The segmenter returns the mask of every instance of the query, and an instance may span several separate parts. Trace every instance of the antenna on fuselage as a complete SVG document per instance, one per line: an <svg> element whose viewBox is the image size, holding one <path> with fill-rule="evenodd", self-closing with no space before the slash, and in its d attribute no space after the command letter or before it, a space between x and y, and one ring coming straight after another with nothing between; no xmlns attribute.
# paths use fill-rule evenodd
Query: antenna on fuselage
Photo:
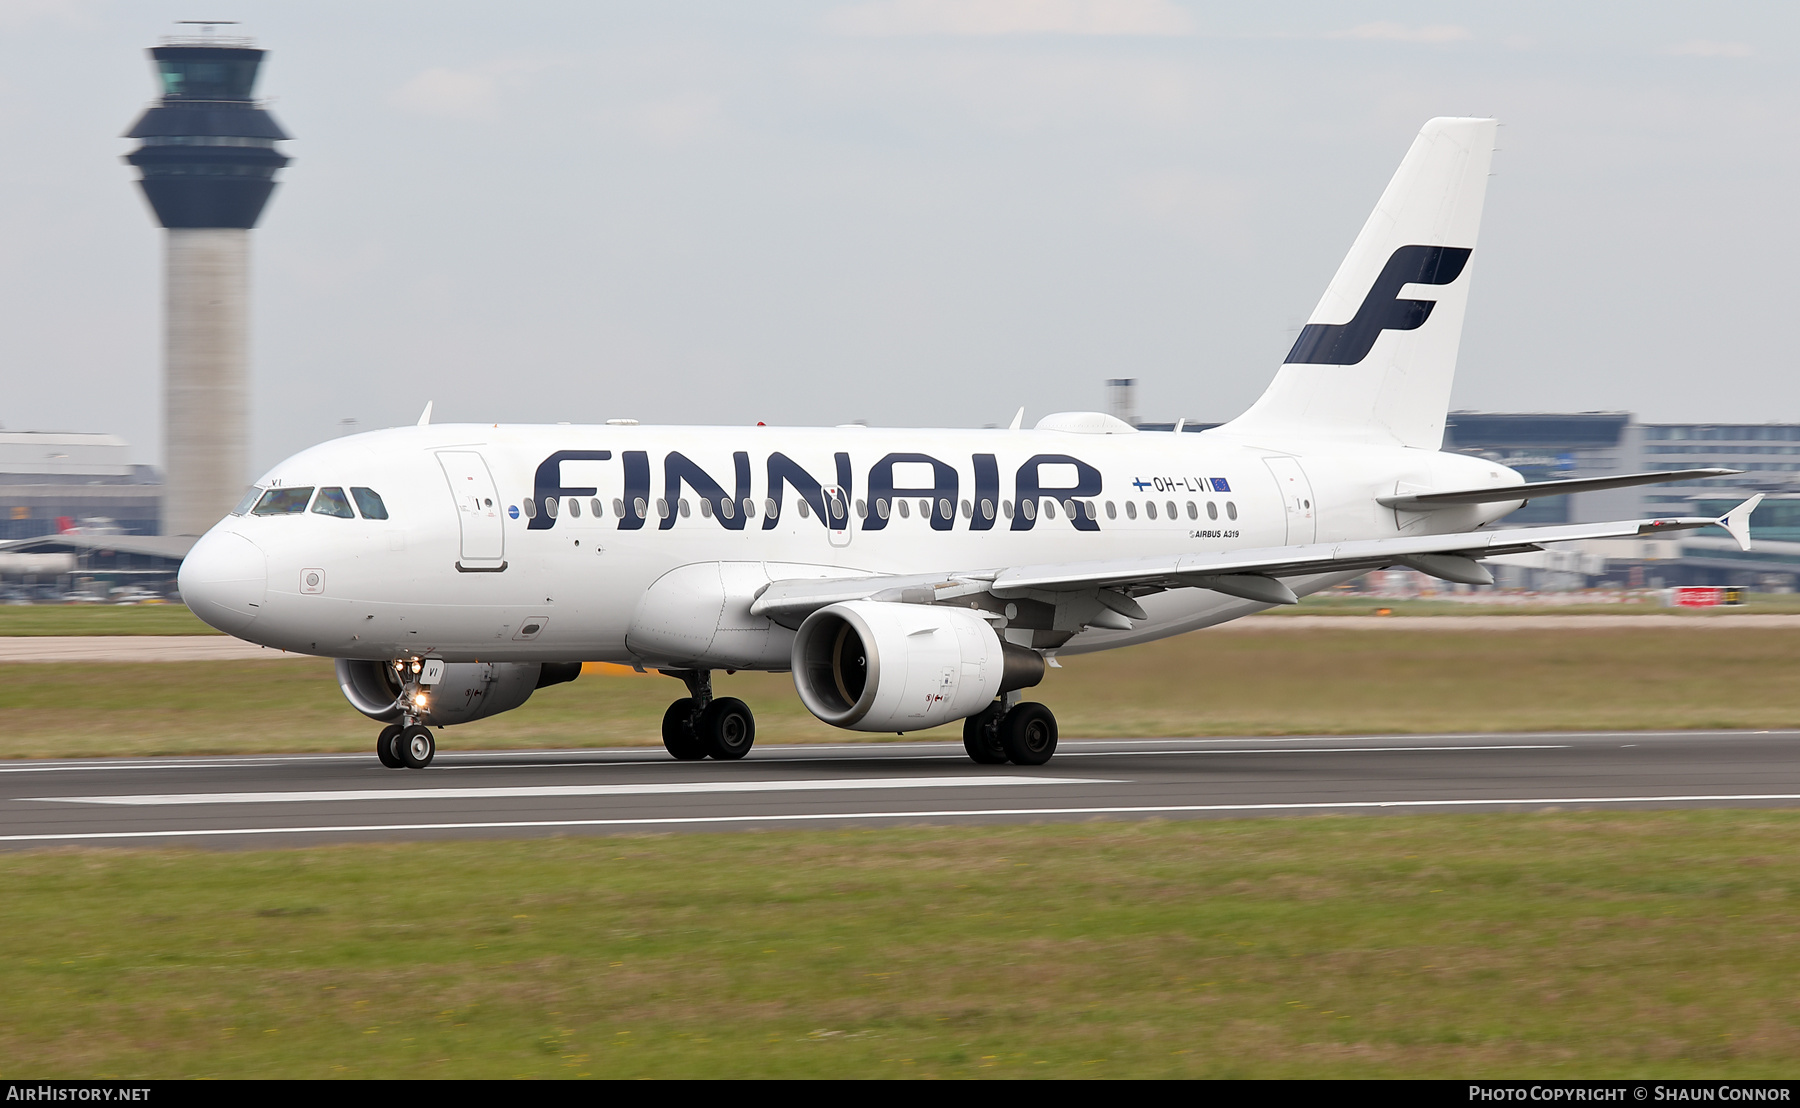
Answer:
<svg viewBox="0 0 1800 1108"><path fill-rule="evenodd" d="M416 426L425 426L429 425L433 407L433 401L428 401L423 410L417 422Z"/></svg>
<svg viewBox="0 0 1800 1108"><path fill-rule="evenodd" d="M1021 429L1023 420L1025 413L1025 409L1022 405L1017 411L1007 429L1015 431Z"/></svg>

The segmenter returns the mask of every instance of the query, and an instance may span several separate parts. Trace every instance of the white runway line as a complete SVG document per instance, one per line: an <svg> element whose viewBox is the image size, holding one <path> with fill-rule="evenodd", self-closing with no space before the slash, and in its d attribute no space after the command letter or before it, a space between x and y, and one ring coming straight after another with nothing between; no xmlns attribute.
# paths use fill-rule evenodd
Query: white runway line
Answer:
<svg viewBox="0 0 1800 1108"><path fill-rule="evenodd" d="M871 812L557 820L239 828L0 835L0 842L97 841L104 840L417 831L539 829L590 827L637 827L812 822L827 820L898 819L939 819L949 817L982 817L1139 814L1207 812L1302 811L1523 805L1544 806L1644 803L1776 801L1800 801L1800 794L1721 794L1614 797L1582 797L1295 803L1218 805L1132 806Z"/></svg>
<svg viewBox="0 0 1800 1108"><path fill-rule="evenodd" d="M467 800L501 798L587 797L907 789L1036 785L1109 784L1124 782L1108 780L995 775L983 776L674 782L622 784L303 791L261 791L224 793L140 794L17 798L26 801L128 806L176 806L273 803L417 800Z"/></svg>

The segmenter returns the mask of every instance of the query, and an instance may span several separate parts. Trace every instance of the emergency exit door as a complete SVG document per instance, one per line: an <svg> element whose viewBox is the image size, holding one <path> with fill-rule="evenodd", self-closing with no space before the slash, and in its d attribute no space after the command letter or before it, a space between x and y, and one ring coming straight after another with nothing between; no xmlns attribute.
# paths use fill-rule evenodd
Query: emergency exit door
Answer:
<svg viewBox="0 0 1800 1108"><path fill-rule="evenodd" d="M1264 460L1275 479L1283 499L1286 522L1286 542L1290 545L1306 544L1316 541L1316 507L1309 481L1296 459L1289 457L1269 457Z"/></svg>
<svg viewBox="0 0 1800 1108"><path fill-rule="evenodd" d="M437 456L447 479L457 512L460 529L460 556L456 564L458 570L465 572L497 572L505 569L503 515L494 480L481 455L474 451L439 451Z"/></svg>

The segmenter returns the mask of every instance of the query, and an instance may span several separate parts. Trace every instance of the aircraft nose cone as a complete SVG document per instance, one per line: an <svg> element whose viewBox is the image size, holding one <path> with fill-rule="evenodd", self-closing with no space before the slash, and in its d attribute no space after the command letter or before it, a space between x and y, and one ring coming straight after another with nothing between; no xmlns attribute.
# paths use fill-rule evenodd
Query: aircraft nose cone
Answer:
<svg viewBox="0 0 1800 1108"><path fill-rule="evenodd" d="M228 634L236 635L247 629L256 617L264 600L267 583L266 559L262 550L242 535L214 530L203 536L184 559L178 577L178 585L182 598L196 616L209 625Z"/></svg>

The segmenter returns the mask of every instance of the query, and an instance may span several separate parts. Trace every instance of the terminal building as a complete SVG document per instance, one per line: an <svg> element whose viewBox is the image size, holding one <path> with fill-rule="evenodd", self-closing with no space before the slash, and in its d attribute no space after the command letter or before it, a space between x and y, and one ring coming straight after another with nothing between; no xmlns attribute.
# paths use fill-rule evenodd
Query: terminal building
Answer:
<svg viewBox="0 0 1800 1108"><path fill-rule="evenodd" d="M36 538L76 529L133 535L159 535L163 481L156 467L130 462L130 445L122 438L105 434L33 432L0 432L0 541Z"/></svg>
<svg viewBox="0 0 1800 1108"><path fill-rule="evenodd" d="M1684 585L1737 585L1763 591L1790 591L1800 584L1800 424L1640 423L1627 411L1564 414L1454 412L1448 418L1444 449L1495 460L1522 472L1529 482L1652 471L1719 467L1745 471L1733 476L1579 494L1533 501L1499 525L1574 523L1673 515L1719 515L1758 492L1766 498L1750 518L1754 549L1745 553L1721 533L1709 529L1644 540L1602 540L1522 557L1496 574L1502 584L1528 588L1657 587Z"/></svg>
<svg viewBox="0 0 1800 1108"><path fill-rule="evenodd" d="M117 435L47 432L0 432L0 600L54 600L73 595L97 599L123 587L135 592L172 594L180 560L193 540L161 537L164 484L156 467L130 462L130 445Z"/></svg>

